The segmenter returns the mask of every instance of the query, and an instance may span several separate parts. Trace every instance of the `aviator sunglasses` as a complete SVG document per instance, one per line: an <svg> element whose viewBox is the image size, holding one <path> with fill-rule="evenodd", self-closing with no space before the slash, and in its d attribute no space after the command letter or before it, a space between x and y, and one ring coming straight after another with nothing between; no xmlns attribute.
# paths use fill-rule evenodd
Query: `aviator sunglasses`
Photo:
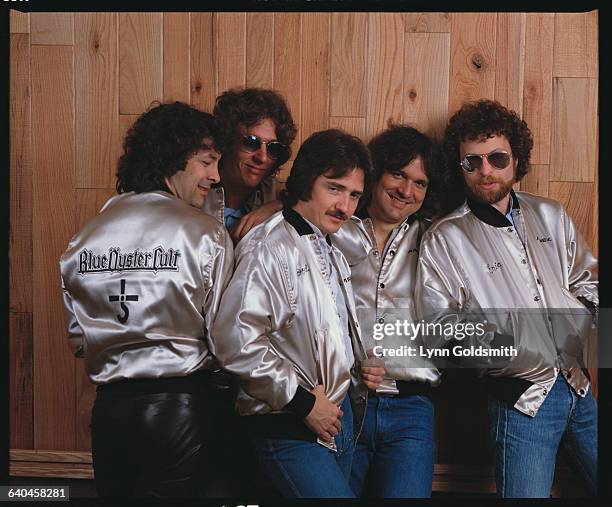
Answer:
<svg viewBox="0 0 612 507"><path fill-rule="evenodd" d="M270 141L264 141L257 136L253 135L243 135L241 141L242 147L245 151L253 153L259 150L262 144L266 145L268 156L272 159L285 161L288 154L288 147L284 144L276 140Z"/></svg>
<svg viewBox="0 0 612 507"><path fill-rule="evenodd" d="M508 165L513 156L505 151L496 151L485 154L468 154L461 160L460 164L465 171L470 173L480 169L483 163L483 158L486 158L490 165L499 170L505 169Z"/></svg>

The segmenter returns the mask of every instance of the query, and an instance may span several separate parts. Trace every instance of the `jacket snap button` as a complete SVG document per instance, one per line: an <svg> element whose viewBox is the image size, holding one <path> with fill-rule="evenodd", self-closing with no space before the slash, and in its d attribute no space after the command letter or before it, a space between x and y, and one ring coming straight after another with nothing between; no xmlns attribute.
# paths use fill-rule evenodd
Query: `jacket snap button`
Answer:
<svg viewBox="0 0 612 507"><path fill-rule="evenodd" d="M379 286L382 290L383 289L385 288L385 284L384 283L380 283Z"/></svg>

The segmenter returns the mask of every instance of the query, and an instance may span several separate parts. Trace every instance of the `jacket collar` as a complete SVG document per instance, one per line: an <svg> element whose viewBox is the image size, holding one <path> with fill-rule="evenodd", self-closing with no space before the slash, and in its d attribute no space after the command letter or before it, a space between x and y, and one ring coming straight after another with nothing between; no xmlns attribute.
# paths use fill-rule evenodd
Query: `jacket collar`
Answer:
<svg viewBox="0 0 612 507"><path fill-rule="evenodd" d="M467 200L467 204L470 209L478 219L494 227L506 227L512 225L506 216L490 204L484 203L468 198ZM512 210L520 209L519 201L513 189L509 192L512 198Z"/></svg>
<svg viewBox="0 0 612 507"><path fill-rule="evenodd" d="M309 235L315 234L315 232L306 220L296 211L292 208L285 207L282 212L283 216L288 223L293 227L300 236ZM324 236L326 241L330 246L332 243L329 234Z"/></svg>

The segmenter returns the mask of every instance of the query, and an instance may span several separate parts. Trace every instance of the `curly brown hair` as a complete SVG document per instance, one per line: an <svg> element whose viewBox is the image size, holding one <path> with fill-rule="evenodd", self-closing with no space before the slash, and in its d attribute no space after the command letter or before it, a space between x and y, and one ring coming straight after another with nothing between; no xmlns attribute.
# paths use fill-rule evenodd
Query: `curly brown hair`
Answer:
<svg viewBox="0 0 612 507"><path fill-rule="evenodd" d="M455 181L454 187L463 189L463 176L460 164L460 144L465 141L473 141L487 138L495 135L506 137L510 145L514 158L517 159L516 180L520 181L529 171L530 156L533 145L533 137L525 121L520 118L515 112L508 109L496 101L484 99L477 101L465 103L450 119L445 131L441 149L444 163L450 175ZM466 196L457 194L449 202L447 208L456 205Z"/></svg>
<svg viewBox="0 0 612 507"><path fill-rule="evenodd" d="M267 118L271 119L275 125L277 139L289 148L285 159L276 160L271 174L276 174L282 165L289 159L291 154L290 146L297 134L297 129L285 100L281 94L270 89L252 88L236 88L226 91L217 97L213 113L217 119L220 130L222 151L229 151L235 148L240 135L239 125L250 127Z"/></svg>
<svg viewBox="0 0 612 507"><path fill-rule="evenodd" d="M412 126L405 124L395 124L390 121L387 129L374 137L368 144L369 149L374 169L374 181L378 182L385 172L395 172L410 164L418 155L422 158L426 174L429 180L427 191L423 204L416 215L423 218L432 218L438 214L440 207L439 202L444 185L443 172L433 165L434 153L434 145L428 137ZM361 205L369 204L369 199Z"/></svg>
<svg viewBox="0 0 612 507"><path fill-rule="evenodd" d="M129 129L123 143L123 153L118 161L116 189L118 193L133 191L137 193L160 190L169 191L164 179L185 168L188 160L197 150L206 147L202 144L203 138L212 138L216 146L219 135L216 121L213 116L184 103L178 102L161 104L155 101L148 111L142 114Z"/></svg>

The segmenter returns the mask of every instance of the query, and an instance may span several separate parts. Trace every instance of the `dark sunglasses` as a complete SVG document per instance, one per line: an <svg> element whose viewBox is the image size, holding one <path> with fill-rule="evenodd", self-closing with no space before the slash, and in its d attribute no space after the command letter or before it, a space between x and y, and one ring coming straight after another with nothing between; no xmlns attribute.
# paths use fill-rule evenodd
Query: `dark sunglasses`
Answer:
<svg viewBox="0 0 612 507"><path fill-rule="evenodd" d="M276 140L270 141L264 141L257 136L253 135L246 135L241 138L242 148L248 152L256 152L261 148L262 144L266 146L268 156L272 159L286 161L289 153L288 147L284 144Z"/></svg>
<svg viewBox="0 0 612 507"><path fill-rule="evenodd" d="M464 157L460 164L465 171L470 173L480 169L483 164L483 158L486 158L490 165L497 169L505 169L508 165L513 157L512 155L504 151L495 151L487 154L469 154Z"/></svg>

